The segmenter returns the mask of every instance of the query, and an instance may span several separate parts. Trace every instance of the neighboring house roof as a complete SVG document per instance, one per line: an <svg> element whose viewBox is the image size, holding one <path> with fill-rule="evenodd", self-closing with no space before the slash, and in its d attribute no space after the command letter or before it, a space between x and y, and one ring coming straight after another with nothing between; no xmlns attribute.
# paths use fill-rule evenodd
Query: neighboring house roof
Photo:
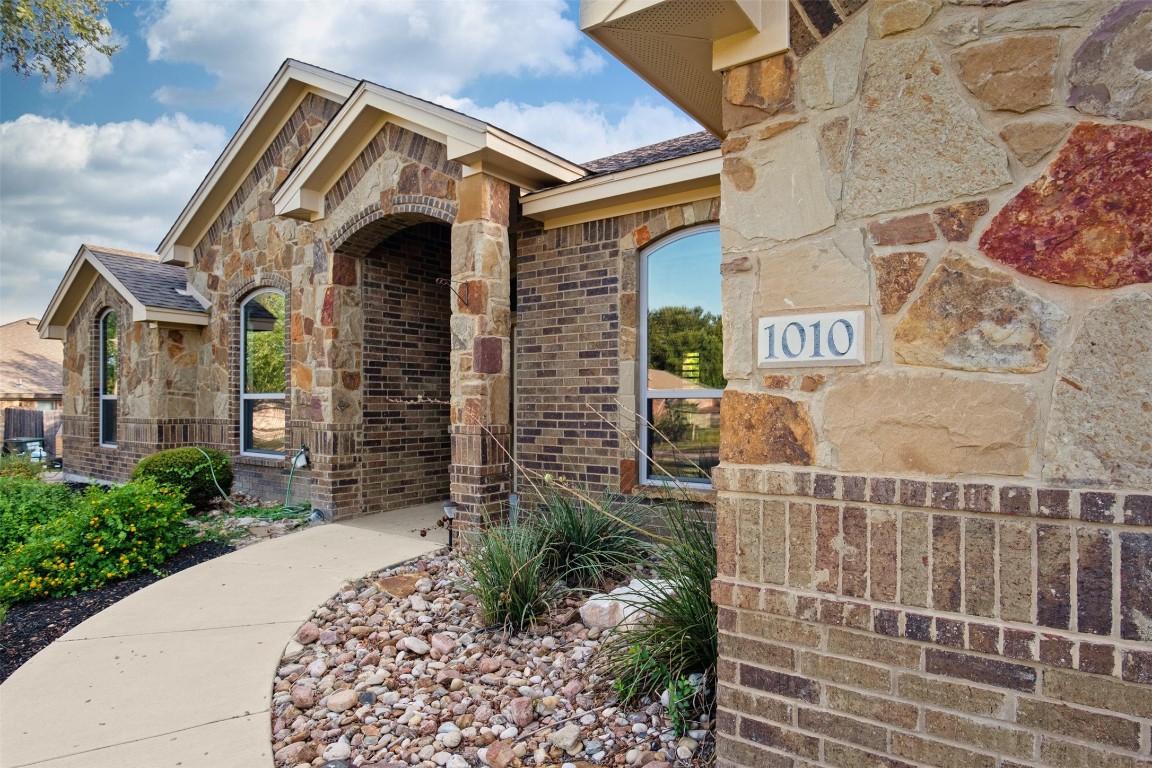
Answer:
<svg viewBox="0 0 1152 768"><path fill-rule="evenodd" d="M45 338L62 339L73 316L97 279L103 277L132 308L132 322L145 321L169 325L203 326L208 324L207 302L195 294L188 285L186 270L180 266L158 263L156 255L96 246L82 245L56 292L39 326L40 335Z"/></svg>
<svg viewBox="0 0 1152 768"><path fill-rule="evenodd" d="M26 318L0 326L0 399L8 400L21 399L58 399L62 397L63 361L63 346L58 340L41 338L37 331L38 319Z"/></svg>
<svg viewBox="0 0 1152 768"><path fill-rule="evenodd" d="M583 166L597 175L618 172L708 151L720 149L721 141L707 130L696 133L672 139L583 163Z"/></svg>

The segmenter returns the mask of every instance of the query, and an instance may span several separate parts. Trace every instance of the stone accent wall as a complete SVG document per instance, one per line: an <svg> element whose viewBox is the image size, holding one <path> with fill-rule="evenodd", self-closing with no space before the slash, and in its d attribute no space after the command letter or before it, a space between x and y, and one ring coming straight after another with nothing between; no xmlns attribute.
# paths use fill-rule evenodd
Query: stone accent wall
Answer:
<svg viewBox="0 0 1152 768"><path fill-rule="evenodd" d="M517 233L516 418L516 459L531 473L559 473L582 488L631 492L638 482L638 398L639 250L665 235L719 219L719 199L709 200L548 230L527 219Z"/></svg>
<svg viewBox="0 0 1152 768"><path fill-rule="evenodd" d="M794 43L795 51L727 72L722 225L727 390L722 413L722 465L717 473L720 568L714 594L722 609L719 763L723 765L1133 766L1150 764L1152 555L1152 398L1152 272L1152 85L1143 73L1152 18L1148 2L876 0L839 6L819 44ZM853 367L760 368L755 344L758 317L852 309L866 314L866 365Z"/></svg>

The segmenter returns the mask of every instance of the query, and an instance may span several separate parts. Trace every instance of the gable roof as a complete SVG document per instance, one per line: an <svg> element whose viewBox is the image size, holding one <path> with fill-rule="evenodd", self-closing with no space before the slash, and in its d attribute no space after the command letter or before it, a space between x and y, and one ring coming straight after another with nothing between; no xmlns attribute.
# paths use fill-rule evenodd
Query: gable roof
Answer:
<svg viewBox="0 0 1152 768"><path fill-rule="evenodd" d="M589 174L584 168L484 121L393 89L362 80L273 196L276 214L307 220L324 218L324 197L373 137L387 124L392 123L445 145L447 158L457 162L473 171L487 173L524 189L535 190L573 181Z"/></svg>
<svg viewBox="0 0 1152 768"><path fill-rule="evenodd" d="M63 363L63 346L58 340L41 338L37 331L37 318L26 318L0 326L0 399L50 399L62 397Z"/></svg>
<svg viewBox="0 0 1152 768"><path fill-rule="evenodd" d="M166 325L183 325L202 326L208 324L207 302L201 299L189 288L185 269L179 265L158 263L156 255L96 246L82 245L55 293L39 326L41 338L63 339L67 327L97 278L103 277L132 306L132 321L156 322Z"/></svg>
<svg viewBox="0 0 1152 768"><path fill-rule="evenodd" d="M305 63L290 59L284 62L184 208L157 249L160 261L186 265L192 262L193 250L243 183L287 120L309 94L317 94L337 103L343 103L357 85L354 79Z"/></svg>

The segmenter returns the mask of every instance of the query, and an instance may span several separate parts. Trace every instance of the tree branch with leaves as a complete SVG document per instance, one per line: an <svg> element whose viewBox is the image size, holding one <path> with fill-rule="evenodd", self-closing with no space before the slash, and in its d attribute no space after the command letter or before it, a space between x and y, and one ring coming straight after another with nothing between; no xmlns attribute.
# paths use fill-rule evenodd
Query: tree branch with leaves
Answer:
<svg viewBox="0 0 1152 768"><path fill-rule="evenodd" d="M59 89L74 77L83 78L89 57L96 54L110 57L122 47L111 41L112 28L105 18L108 6L119 0L0 0L0 25L2 29L2 44L0 48L0 59L24 78L36 72Z"/></svg>

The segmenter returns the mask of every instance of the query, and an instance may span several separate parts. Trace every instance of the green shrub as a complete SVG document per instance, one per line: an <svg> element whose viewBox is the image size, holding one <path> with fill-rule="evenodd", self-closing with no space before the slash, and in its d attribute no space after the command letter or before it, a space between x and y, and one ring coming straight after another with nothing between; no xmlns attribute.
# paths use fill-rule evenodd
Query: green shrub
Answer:
<svg viewBox="0 0 1152 768"><path fill-rule="evenodd" d="M181 499L179 491L159 484L149 477L121 486L107 488L92 486L61 514L34 528L29 537L6 552L0 565L0 604L46 597L59 597L102 586L108 581L156 567L187 544L191 531L183 523L188 507Z"/></svg>
<svg viewBox="0 0 1152 768"><path fill-rule="evenodd" d="M225 496L231 492L233 473L230 458L220 450L185 447L160 451L144 458L138 463L131 476L133 480L148 477L183 491L185 501L197 511L204 508L223 491Z"/></svg>
<svg viewBox="0 0 1152 768"><path fill-rule="evenodd" d="M0 475L0 554L6 553L18 544L28 539L37 528L64 514L75 505L78 497L66 485L45 483L37 479L17 474Z"/></svg>
<svg viewBox="0 0 1152 768"><path fill-rule="evenodd" d="M644 583L634 604L643 608L645 619L613 632L602 647L602 657L609 675L615 678L617 691L624 703L634 703L644 698L658 696L665 687L682 696L683 680L700 673L706 681L713 680L718 651L716 606L711 602L711 583L716 574L716 548L709 526L691 504L668 503L663 514L671 536L654 546L653 579Z"/></svg>
<svg viewBox="0 0 1152 768"><path fill-rule="evenodd" d="M579 589L600 590L648 558L648 547L640 534L645 512L642 497L622 497L606 493L595 499L568 489L549 486L544 489L544 500L536 515L531 518L531 524L539 528L543 537L544 565L546 578L566 581L569 586Z"/></svg>
<svg viewBox="0 0 1152 768"><path fill-rule="evenodd" d="M28 478L37 478L44 472L44 464L32 461L28 456L20 454L0 456L0 477L17 476Z"/></svg>
<svg viewBox="0 0 1152 768"><path fill-rule="evenodd" d="M546 610L557 591L546 579L544 541L541 531L536 526L505 523L476 533L462 556L471 578L462 587L478 599L485 623L521 629Z"/></svg>

